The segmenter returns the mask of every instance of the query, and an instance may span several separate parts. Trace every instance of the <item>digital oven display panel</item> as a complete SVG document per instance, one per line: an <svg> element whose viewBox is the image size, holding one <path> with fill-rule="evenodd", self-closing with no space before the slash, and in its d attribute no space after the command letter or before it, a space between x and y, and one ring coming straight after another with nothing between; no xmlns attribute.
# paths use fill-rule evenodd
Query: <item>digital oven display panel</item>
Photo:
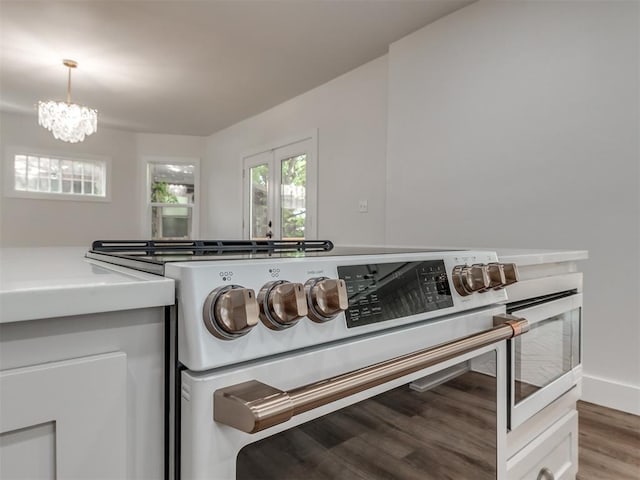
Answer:
<svg viewBox="0 0 640 480"><path fill-rule="evenodd" d="M443 260L430 261L374 264L343 266L338 266L338 276L346 282L349 306L345 313L348 328L395 319L446 308L454 306Z"/></svg>

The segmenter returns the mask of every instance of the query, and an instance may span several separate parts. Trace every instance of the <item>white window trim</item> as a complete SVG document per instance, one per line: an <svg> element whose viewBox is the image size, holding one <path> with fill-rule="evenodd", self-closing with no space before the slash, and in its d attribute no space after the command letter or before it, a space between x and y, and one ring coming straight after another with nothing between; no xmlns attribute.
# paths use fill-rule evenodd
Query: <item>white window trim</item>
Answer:
<svg viewBox="0 0 640 480"><path fill-rule="evenodd" d="M54 149L42 149L27 147L10 146L5 149L4 173L4 196L14 198L41 200L56 200L82 202L111 202L111 158L106 156L100 156L88 154L72 154ZM105 196L75 194L69 193L52 193L44 192L15 190L15 155L29 155L41 157L52 157L57 159L75 161L97 161L104 162L105 166Z"/></svg>
<svg viewBox="0 0 640 480"><path fill-rule="evenodd" d="M192 238L195 240L199 239L199 228L200 220L199 207L201 198L200 179L200 169L201 159L197 157L149 156L151 155L145 155L140 157L140 176L143 182L144 186L142 190L142 203L141 224L143 227L143 237L147 239L152 239L151 224L151 206L169 206L173 207L178 206L192 208ZM164 164L190 164L194 165L194 183L195 197L193 205L153 203L148 200L151 198L151 188L147 167L149 163Z"/></svg>
<svg viewBox="0 0 640 480"><path fill-rule="evenodd" d="M250 233L249 225L245 225L245 218L249 218L248 214L249 206L247 187L247 182L243 175L245 170L245 160L250 157L263 153L286 147L303 141L310 140L312 144L311 150L314 157L314 161L311 167L307 172L308 176L307 195L311 203L307 210L309 222L312 226L312 230L311 234L314 239L319 238L318 205L319 158L318 151L318 129L316 128L299 135L282 138L278 141L274 141L259 148L253 148L242 153L239 165L240 169L239 176L242 182L242 217L240 221L240 225L243 239L250 239Z"/></svg>

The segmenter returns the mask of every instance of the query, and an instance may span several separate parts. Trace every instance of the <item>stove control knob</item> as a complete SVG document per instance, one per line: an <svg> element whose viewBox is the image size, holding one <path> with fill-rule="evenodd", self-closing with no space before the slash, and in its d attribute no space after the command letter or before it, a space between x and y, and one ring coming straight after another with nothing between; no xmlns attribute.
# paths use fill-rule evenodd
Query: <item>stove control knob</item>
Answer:
<svg viewBox="0 0 640 480"><path fill-rule="evenodd" d="M308 280L305 284L305 289L308 306L308 317L315 322L319 323L323 323L333 319L341 312L348 308L348 299L346 285L343 279L330 279L326 277L317 277Z"/></svg>
<svg viewBox="0 0 640 480"><path fill-rule="evenodd" d="M258 307L254 291L238 285L226 285L212 291L205 300L203 310L204 323L209 332L218 338L225 340L232 340L247 334L258 322Z"/></svg>
<svg viewBox="0 0 640 480"><path fill-rule="evenodd" d="M293 283L281 280L267 283L261 289L258 294L258 303L260 311L259 315L264 325L273 330L282 330L290 327L296 324L299 319L307 315L307 305L305 295L304 286L299 283Z"/></svg>
<svg viewBox="0 0 640 480"><path fill-rule="evenodd" d="M506 282L505 275L504 266L499 263L489 263L487 266L487 271L489 279L489 288L496 290L503 288Z"/></svg>
<svg viewBox="0 0 640 480"><path fill-rule="evenodd" d="M516 264L512 263L506 263L502 264L504 272L505 277L505 281L503 285L506 286L510 285L519 281L519 277L518 270Z"/></svg>
<svg viewBox="0 0 640 480"><path fill-rule="evenodd" d="M475 292L484 291L488 288L490 282L486 265L478 264L471 265L473 266L461 265L455 266L452 273L453 282L456 290L461 296L467 296Z"/></svg>

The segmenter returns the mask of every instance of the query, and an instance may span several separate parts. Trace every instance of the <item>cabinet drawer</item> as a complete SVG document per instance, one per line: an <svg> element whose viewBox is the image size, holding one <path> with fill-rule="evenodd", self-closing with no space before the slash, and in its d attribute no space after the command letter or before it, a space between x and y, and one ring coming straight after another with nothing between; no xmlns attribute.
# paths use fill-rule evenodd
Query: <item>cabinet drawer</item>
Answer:
<svg viewBox="0 0 640 480"><path fill-rule="evenodd" d="M509 480L564 480L575 479L578 468L578 416L577 411L573 410L547 429L508 461L507 470Z"/></svg>

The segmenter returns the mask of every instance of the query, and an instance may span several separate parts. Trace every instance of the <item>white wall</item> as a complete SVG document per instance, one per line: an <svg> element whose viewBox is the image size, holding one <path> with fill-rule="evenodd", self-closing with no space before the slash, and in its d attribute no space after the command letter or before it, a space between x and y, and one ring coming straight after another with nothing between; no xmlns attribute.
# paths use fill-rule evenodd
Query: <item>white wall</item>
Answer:
<svg viewBox="0 0 640 480"><path fill-rule="evenodd" d="M99 128L97 133L78 144L67 144L54 139L50 132L37 125L37 117L2 113L2 127L1 138L3 162L10 162L6 151L7 147L19 147L34 148L52 155L78 155L87 154L111 157L111 202L22 199L4 196L4 191L0 200L2 204L2 246L89 245L92 240L110 238L134 238L139 236L140 226L137 216L131 214L131 206L136 200L137 176L131 172L136 172L136 146L135 133Z"/></svg>
<svg viewBox="0 0 640 480"><path fill-rule="evenodd" d="M383 241L384 227L386 130L387 72L387 58L381 57L302 95L208 137L206 159L202 167L203 182L207 182L204 189L203 236L211 238L242 238L242 156L255 149L317 129L319 147L318 238L329 239L337 243L377 244ZM358 202L368 199L369 213L358 213Z"/></svg>
<svg viewBox="0 0 640 480"><path fill-rule="evenodd" d="M206 137L181 135L149 134L140 133L136 134L137 148L138 156L182 157L198 158L202 159L205 153Z"/></svg>
<svg viewBox="0 0 640 480"><path fill-rule="evenodd" d="M143 179L140 158L145 155L202 157L204 150L204 137L140 134L99 127L98 132L77 144L69 144L55 140L50 133L38 125L35 116L1 113L0 118L1 125L0 138L2 161L6 163L13 160L7 156L7 148L21 147L55 155L97 155L111 158L111 202L105 202L27 199L7 197L0 190L0 245L7 246L89 245L93 239L134 239L143 237L142 216L140 207ZM0 189L4 189L4 183L0 181Z"/></svg>
<svg viewBox="0 0 640 480"><path fill-rule="evenodd" d="M640 298L639 105L639 4L635 2L479 2L452 14L391 45L389 56L389 85L386 235L388 244L417 244L589 249L591 259L582 265L585 275L585 318L584 335L585 399L640 413Z"/></svg>

